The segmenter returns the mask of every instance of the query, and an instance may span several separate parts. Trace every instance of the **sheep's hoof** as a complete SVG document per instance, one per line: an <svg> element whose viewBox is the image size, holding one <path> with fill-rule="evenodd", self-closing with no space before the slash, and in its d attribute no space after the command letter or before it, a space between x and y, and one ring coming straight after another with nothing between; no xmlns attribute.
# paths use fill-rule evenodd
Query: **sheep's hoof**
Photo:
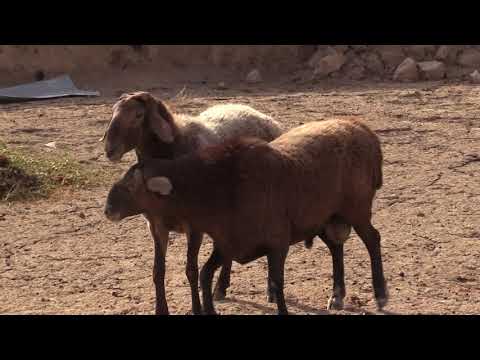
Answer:
<svg viewBox="0 0 480 360"><path fill-rule="evenodd" d="M386 296L387 297L382 297L376 298L377 308L379 311L383 310L383 308L387 305L388 301L388 297Z"/></svg>
<svg viewBox="0 0 480 360"><path fill-rule="evenodd" d="M389 297L388 289L386 285L383 291L385 295L376 297L376 299L377 309L380 311L387 305Z"/></svg>
<svg viewBox="0 0 480 360"><path fill-rule="evenodd" d="M328 301L327 306L327 310L343 310L344 306L344 303L343 298L341 298L337 296L332 296Z"/></svg>
<svg viewBox="0 0 480 360"><path fill-rule="evenodd" d="M226 290L218 287L215 289L214 296L215 297L213 297L215 301L220 301L225 300L226 296Z"/></svg>

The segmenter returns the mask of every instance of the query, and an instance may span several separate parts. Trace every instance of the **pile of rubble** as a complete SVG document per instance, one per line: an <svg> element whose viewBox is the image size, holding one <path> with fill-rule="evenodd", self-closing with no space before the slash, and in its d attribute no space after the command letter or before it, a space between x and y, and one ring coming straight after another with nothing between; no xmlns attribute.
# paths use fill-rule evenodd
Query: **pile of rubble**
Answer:
<svg viewBox="0 0 480 360"><path fill-rule="evenodd" d="M480 45L336 45L332 46L326 45L318 45L309 60L307 65L312 69L314 79L331 78L345 78L353 80L390 80L408 82L427 80L458 79L468 80L480 84Z"/></svg>

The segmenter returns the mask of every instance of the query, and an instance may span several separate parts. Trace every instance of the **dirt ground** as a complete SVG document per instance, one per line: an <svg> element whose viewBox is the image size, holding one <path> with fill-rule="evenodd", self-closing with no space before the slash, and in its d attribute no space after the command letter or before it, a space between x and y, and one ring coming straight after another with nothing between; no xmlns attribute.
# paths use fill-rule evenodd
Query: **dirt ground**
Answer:
<svg viewBox="0 0 480 360"><path fill-rule="evenodd" d="M403 314L480 314L480 108L480 87L457 84L423 83L410 85L384 84L303 85L267 84L257 87L235 86L220 91L209 83L188 86L186 97L172 99L175 111L198 113L211 105L229 102L245 103L273 116L288 128L307 122L334 116L351 116L364 119L381 137L384 154L384 187L377 193L373 222L381 233L385 273L389 285L390 299L386 313ZM78 192L64 191L47 200L27 203L0 204L0 314L153 314L154 290L152 279L153 245L144 218L138 217L114 225L103 217L103 205L108 190L107 186ZM79 98L5 105L0 105L0 136L8 145L55 151L44 147L45 143L56 141L58 147L69 152L83 162L113 170L112 181L135 160L131 153L118 165L108 164L98 141L110 117L115 92L124 88L103 92L112 95L90 99ZM325 245L319 240L307 251L302 244L291 247L286 266L286 299L291 314L376 314L367 250L353 232L346 246L345 265L347 294L345 311L326 312L325 308L332 289L331 258ZM234 264L231 287L226 300L215 305L221 314L276 314L276 306L266 301L266 260L262 259L244 266ZM172 234L168 252L166 285L169 308L172 314L186 314L190 309L190 291L185 273L186 245L185 235ZM148 89L160 97L171 99L183 86L179 84ZM209 238L202 247L200 265L212 250Z"/></svg>

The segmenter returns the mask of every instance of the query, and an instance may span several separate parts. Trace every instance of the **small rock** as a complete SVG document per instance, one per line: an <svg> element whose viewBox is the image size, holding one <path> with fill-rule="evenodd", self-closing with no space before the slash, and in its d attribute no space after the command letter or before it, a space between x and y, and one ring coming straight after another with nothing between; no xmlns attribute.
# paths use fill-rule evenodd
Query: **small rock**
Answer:
<svg viewBox="0 0 480 360"><path fill-rule="evenodd" d="M419 76L417 63L411 58L406 58L397 68L394 73L393 78L394 80L407 82L408 81L414 81L418 80Z"/></svg>
<svg viewBox="0 0 480 360"><path fill-rule="evenodd" d="M457 47L453 46L445 45L441 45L438 49L434 57L436 60L443 61L450 64L454 62L455 62L456 57L459 50Z"/></svg>
<svg viewBox="0 0 480 360"><path fill-rule="evenodd" d="M341 53L343 53L343 54L349 50L349 46L347 45L336 45L332 47L338 52Z"/></svg>
<svg viewBox="0 0 480 360"><path fill-rule="evenodd" d="M361 61L357 58L352 58L352 60L347 63L343 66L342 71L347 77L348 78L352 80L360 80L364 79L366 75L365 72L365 68Z"/></svg>
<svg viewBox="0 0 480 360"><path fill-rule="evenodd" d="M400 272L399 275L400 277L404 278L405 277L405 273L404 272Z"/></svg>
<svg viewBox="0 0 480 360"><path fill-rule="evenodd" d="M446 74L446 68L444 64L442 62L438 61L425 61L423 62L419 62L418 65L421 74L424 79L429 80L440 80L444 78Z"/></svg>
<svg viewBox="0 0 480 360"><path fill-rule="evenodd" d="M480 72L477 70L476 70L470 74L469 77L472 83L479 84L480 84Z"/></svg>
<svg viewBox="0 0 480 360"><path fill-rule="evenodd" d="M474 281L470 279L463 276L458 276L454 279L459 282L464 283L471 281Z"/></svg>
<svg viewBox="0 0 480 360"><path fill-rule="evenodd" d="M425 217L425 214L422 212L418 212L417 215L419 217Z"/></svg>
<svg viewBox="0 0 480 360"><path fill-rule="evenodd" d="M377 54L373 52L367 52L360 57L364 60L365 66L369 71L375 74L381 74L385 71L383 63L378 54Z"/></svg>
<svg viewBox="0 0 480 360"><path fill-rule="evenodd" d="M386 70L390 71L398 67L402 62L405 58L405 54L402 48L402 46L398 45L386 45L378 48L377 51L381 59L385 65Z"/></svg>
<svg viewBox="0 0 480 360"><path fill-rule="evenodd" d="M343 65L344 65L346 61L346 57L340 53L335 53L337 54L328 55L322 58L317 64L314 71L314 77L325 77L336 71L340 70Z"/></svg>
<svg viewBox="0 0 480 360"><path fill-rule="evenodd" d="M80 211L79 216L81 219L85 219L86 217L84 213L82 211L81 213Z"/></svg>
<svg viewBox="0 0 480 360"><path fill-rule="evenodd" d="M406 54L411 57L415 60L417 61L421 61L427 59L432 59L435 53L436 48L435 45L410 45L412 46L407 46L405 49Z"/></svg>
<svg viewBox="0 0 480 360"><path fill-rule="evenodd" d="M312 56L308 62L309 67L313 68L313 70L317 66L321 59L328 55L333 55L337 54L337 52L333 47L329 46L324 46L320 45Z"/></svg>
<svg viewBox="0 0 480 360"><path fill-rule="evenodd" d="M457 63L462 66L467 67L476 67L480 66L480 51L476 49L472 48L466 48L457 58Z"/></svg>
<svg viewBox="0 0 480 360"><path fill-rule="evenodd" d="M262 77L260 72L258 69L254 69L256 70L253 70L248 74L246 78L246 82L251 84L258 83L262 82Z"/></svg>
<svg viewBox="0 0 480 360"><path fill-rule="evenodd" d="M369 47L368 45L350 45L350 48L354 51L358 53L361 53L366 51L370 48Z"/></svg>
<svg viewBox="0 0 480 360"><path fill-rule="evenodd" d="M47 147L52 148L56 148L56 142L51 142L44 145Z"/></svg>

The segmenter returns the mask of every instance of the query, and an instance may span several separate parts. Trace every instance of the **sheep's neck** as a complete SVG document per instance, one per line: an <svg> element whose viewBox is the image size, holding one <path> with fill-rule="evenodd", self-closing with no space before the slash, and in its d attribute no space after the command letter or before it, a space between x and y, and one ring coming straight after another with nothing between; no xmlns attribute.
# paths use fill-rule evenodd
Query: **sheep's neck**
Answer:
<svg viewBox="0 0 480 360"><path fill-rule="evenodd" d="M147 158L168 159L173 159L175 153L173 144L167 144L159 140L157 136L148 132L141 142L140 141L141 145L136 148L136 152L138 161L142 161Z"/></svg>
<svg viewBox="0 0 480 360"><path fill-rule="evenodd" d="M192 156L186 156L181 161L177 160L173 168L168 175L174 187L174 191L168 205L168 211L169 215L184 219L193 225L198 224L203 232L216 232L221 224L231 205L232 193L232 182L230 178L231 174L227 170L200 162Z"/></svg>

